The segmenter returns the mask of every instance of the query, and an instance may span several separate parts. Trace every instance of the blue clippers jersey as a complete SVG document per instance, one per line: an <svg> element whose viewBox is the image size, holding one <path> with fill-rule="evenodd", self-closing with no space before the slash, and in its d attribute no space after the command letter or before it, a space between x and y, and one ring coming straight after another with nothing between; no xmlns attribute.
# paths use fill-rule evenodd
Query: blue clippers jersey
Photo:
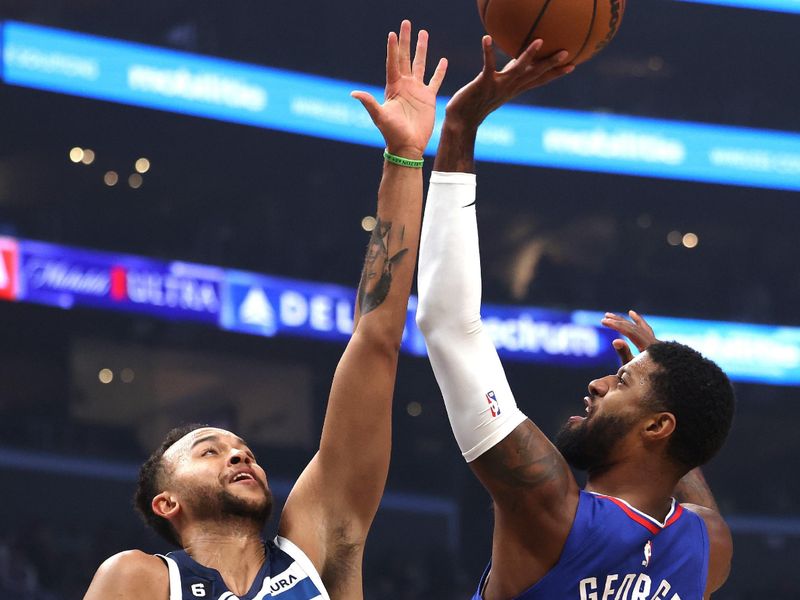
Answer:
<svg viewBox="0 0 800 600"><path fill-rule="evenodd" d="M300 549L287 539L276 537L274 542L266 542L267 557L248 593L239 597L229 591L218 571L201 565L195 561L183 550L169 553L165 556L158 555L168 564L170 592L169 600L195 600L202 598L209 600L261 600L265 598L278 598L282 600L331 600L328 595L316 570L310 560Z"/></svg>
<svg viewBox="0 0 800 600"><path fill-rule="evenodd" d="M708 564L709 544L705 524L699 516L683 508L673 500L672 507L663 524L635 509L620 499L581 491L576 517L558 562L543 578L514 600L702 600L705 588ZM488 567L472 600L480 600L489 572Z"/></svg>

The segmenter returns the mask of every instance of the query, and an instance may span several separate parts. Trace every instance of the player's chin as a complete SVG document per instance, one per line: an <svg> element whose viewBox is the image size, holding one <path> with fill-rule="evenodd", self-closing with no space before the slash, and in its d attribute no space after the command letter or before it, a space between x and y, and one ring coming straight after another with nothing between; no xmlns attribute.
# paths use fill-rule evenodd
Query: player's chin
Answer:
<svg viewBox="0 0 800 600"><path fill-rule="evenodd" d="M267 499L271 498L271 493L268 487L262 482L255 480L246 480L248 481L235 483L227 485L227 492L237 497L251 499Z"/></svg>

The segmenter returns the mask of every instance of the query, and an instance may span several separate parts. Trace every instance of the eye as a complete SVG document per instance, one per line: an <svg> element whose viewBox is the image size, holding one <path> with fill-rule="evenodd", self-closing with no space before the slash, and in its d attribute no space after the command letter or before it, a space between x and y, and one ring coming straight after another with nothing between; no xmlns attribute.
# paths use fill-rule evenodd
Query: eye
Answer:
<svg viewBox="0 0 800 600"><path fill-rule="evenodd" d="M625 383L623 378L624 376L624 374L619 374L617 375L618 385L624 385Z"/></svg>
<svg viewBox="0 0 800 600"><path fill-rule="evenodd" d="M213 455L217 454L217 452L215 448L206 448L201 452L201 456L205 456L210 454Z"/></svg>

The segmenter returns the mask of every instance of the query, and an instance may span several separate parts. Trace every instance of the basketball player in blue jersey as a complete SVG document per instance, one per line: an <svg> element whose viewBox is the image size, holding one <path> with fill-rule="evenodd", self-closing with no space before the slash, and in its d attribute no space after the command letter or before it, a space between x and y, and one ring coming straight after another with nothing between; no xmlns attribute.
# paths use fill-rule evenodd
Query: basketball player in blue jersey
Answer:
<svg viewBox="0 0 800 600"><path fill-rule="evenodd" d="M411 24L404 20L398 34L388 34L385 101L382 105L366 92L352 92L365 107L386 141L386 160L378 194L377 223L370 240L358 295L354 331L334 376L318 452L297 480L281 515L276 540L265 542L261 536L272 505L267 475L245 442L229 431L208 427L174 430L142 468L135 502L149 525L182 550L160 557L132 550L111 557L98 569L84 600L128 599L133 600L259 600L276 597L285 600L357 600L363 597L361 572L364 543L384 488L390 457L391 405L397 362L418 246L422 199L421 159L433 130L436 94L446 72L446 60L440 61L428 85L424 81L428 34L420 30L412 62L410 45Z"/></svg>
<svg viewBox="0 0 800 600"><path fill-rule="evenodd" d="M565 52L539 59L540 39L497 73L490 37L483 38L484 70L460 91L448 103L423 220L418 280L419 299L417 321L425 337L432 366L442 392L453 431L465 458L494 501L494 526L491 561L472 600L698 600L709 597L727 579L732 551L731 537L697 468L718 451L730 429L734 404L731 386L721 369L691 349L673 342L657 343L646 323L632 312L633 322L609 314L602 323L626 335L644 351L633 359L623 339L613 341L625 364L617 372L590 382L579 414L570 418L553 444L517 407L496 352L480 317L481 281L475 202L474 146L479 125L493 110L522 92L569 73ZM581 490L568 466L587 471L587 486ZM674 494L693 504L677 504Z"/></svg>

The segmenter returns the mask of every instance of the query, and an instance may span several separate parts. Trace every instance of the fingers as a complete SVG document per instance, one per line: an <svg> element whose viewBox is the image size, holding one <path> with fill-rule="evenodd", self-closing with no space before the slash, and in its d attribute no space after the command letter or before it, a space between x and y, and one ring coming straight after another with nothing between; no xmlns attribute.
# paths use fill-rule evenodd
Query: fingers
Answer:
<svg viewBox="0 0 800 600"><path fill-rule="evenodd" d="M448 64L447 58L442 58L439 62L433 75L431 79L428 87L432 90L434 94L437 94L445 76Z"/></svg>
<svg viewBox="0 0 800 600"><path fill-rule="evenodd" d="M626 364L632 360L633 360L633 355L631 350L628 344L624 340L620 339L616 339L612 341L612 345L614 348L620 360L621 364Z"/></svg>
<svg viewBox="0 0 800 600"><path fill-rule="evenodd" d="M568 67L565 62L570 54L566 51L562 50L545 57L537 59L536 54L532 54L526 63L520 63L521 68L525 69L526 78L530 80L544 81L546 79L551 80L556 77L552 74L560 67ZM559 76L566 73L560 73Z"/></svg>
<svg viewBox="0 0 800 600"><path fill-rule="evenodd" d="M492 37L487 35L482 38L482 44L484 64L484 73L493 74L496 70L496 59L493 47Z"/></svg>
<svg viewBox="0 0 800 600"><path fill-rule="evenodd" d="M418 34L417 43L412 68L412 75L420 81L423 81L426 67L426 59L428 43L428 33L424 30L420 30Z"/></svg>
<svg viewBox="0 0 800 600"><path fill-rule="evenodd" d="M629 338L638 348L639 342L635 324L627 320L612 313L606 313L604 318L601 320L601 324Z"/></svg>
<svg viewBox="0 0 800 600"><path fill-rule="evenodd" d="M605 313L604 318L600 321L602 325L620 333L625 336L641 351L645 350L649 345L658 341L656 338L652 329L643 318L633 311L628 311L633 322L626 319L613 313Z"/></svg>
<svg viewBox="0 0 800 600"><path fill-rule="evenodd" d="M632 325L629 321L616 315L617 314L606 312L601 322L603 325L621 333L626 333L626 330L630 330Z"/></svg>
<svg viewBox="0 0 800 600"><path fill-rule="evenodd" d="M648 324L646 320L633 310L629 310L628 313L631 318L635 323L641 327L646 328L649 332L653 333L652 327Z"/></svg>
<svg viewBox="0 0 800 600"><path fill-rule="evenodd" d="M401 24L399 39L399 70L401 75L411 75L411 70L410 48L411 30L411 22L405 19Z"/></svg>
<svg viewBox="0 0 800 600"><path fill-rule="evenodd" d="M542 39L535 39L516 60L517 63L526 64L530 63L536 58L537 54L542 47L544 43Z"/></svg>
<svg viewBox="0 0 800 600"><path fill-rule="evenodd" d="M360 101L369 114L374 123L377 125L379 121L380 111L381 106L373 96L367 92L358 90L351 92L350 96Z"/></svg>
<svg viewBox="0 0 800 600"><path fill-rule="evenodd" d="M386 70L386 77L387 83L393 82L400 78L399 55L398 38L396 32L391 32L388 34L387 47Z"/></svg>

